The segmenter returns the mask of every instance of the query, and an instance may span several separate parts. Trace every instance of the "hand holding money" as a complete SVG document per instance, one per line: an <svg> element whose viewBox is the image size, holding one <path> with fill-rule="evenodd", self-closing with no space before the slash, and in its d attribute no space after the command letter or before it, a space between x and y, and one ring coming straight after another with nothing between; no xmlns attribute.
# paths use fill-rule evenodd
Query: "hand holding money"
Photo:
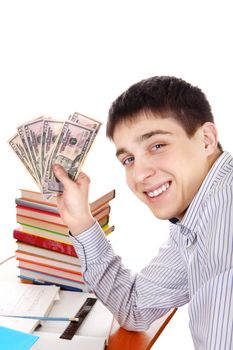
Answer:
<svg viewBox="0 0 233 350"><path fill-rule="evenodd" d="M77 235L81 233L91 227L95 221L91 213L89 204L88 199L89 186L90 180L88 176L82 172L80 173L75 181L72 181L68 176L64 169L60 165L56 164L53 167L54 173L56 177L63 185L64 191L62 195L57 196L57 203L60 214L63 220L69 228L73 235Z"/></svg>
<svg viewBox="0 0 233 350"><path fill-rule="evenodd" d="M54 176L53 167L54 164L60 164L66 171L72 180L76 179L81 169L81 167L100 128L101 123L93 119L78 113L74 113L64 122L50 118L41 117L34 119L19 126L15 135L11 137L8 142L27 170L36 182L44 196L48 198L55 194L63 192L63 184Z"/></svg>

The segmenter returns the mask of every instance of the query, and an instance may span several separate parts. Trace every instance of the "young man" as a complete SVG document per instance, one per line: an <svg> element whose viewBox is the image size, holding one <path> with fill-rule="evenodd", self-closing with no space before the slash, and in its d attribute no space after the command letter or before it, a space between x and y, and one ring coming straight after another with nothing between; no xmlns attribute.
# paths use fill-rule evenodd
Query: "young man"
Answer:
<svg viewBox="0 0 233 350"><path fill-rule="evenodd" d="M110 244L90 213L88 202L89 179L84 173L80 174L76 182L71 181L61 167L54 166L55 175L64 184L64 193L58 199L60 213L73 235L72 240L82 263L84 278L98 297L113 313L123 327L134 330L143 330L173 307L178 307L189 302L190 326L196 350L229 350L233 348L233 196L233 158L228 152L224 152L218 142L217 133L209 103L200 89L174 77L153 77L133 85L113 102L109 114L107 129L107 136L112 139L116 147L116 156L125 168L127 183L136 196L146 204L157 218L170 220L170 233L168 241L160 250L158 255L140 273L133 275L121 263L121 259L115 255Z"/></svg>

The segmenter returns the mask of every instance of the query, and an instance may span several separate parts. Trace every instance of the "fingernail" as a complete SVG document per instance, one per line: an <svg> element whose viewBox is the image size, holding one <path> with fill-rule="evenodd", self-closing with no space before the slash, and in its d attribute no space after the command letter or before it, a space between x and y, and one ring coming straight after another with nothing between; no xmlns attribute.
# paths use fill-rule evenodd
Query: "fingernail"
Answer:
<svg viewBox="0 0 233 350"><path fill-rule="evenodd" d="M54 170L57 170L61 168L62 167L58 164L54 164L53 167Z"/></svg>

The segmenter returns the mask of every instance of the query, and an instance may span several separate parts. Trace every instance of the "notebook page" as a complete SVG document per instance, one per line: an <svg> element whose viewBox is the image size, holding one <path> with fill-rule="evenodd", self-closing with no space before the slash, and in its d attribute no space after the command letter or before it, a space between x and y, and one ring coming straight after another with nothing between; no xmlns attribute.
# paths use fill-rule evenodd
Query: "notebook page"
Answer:
<svg viewBox="0 0 233 350"><path fill-rule="evenodd" d="M36 285L19 283L15 282L4 282L0 281L0 315L13 315L44 316L48 314L52 307L59 291L59 287L53 286L40 286ZM4 326L27 332L31 332L35 329L38 324L38 320L18 319L14 318L2 317L0 319L2 327Z"/></svg>
<svg viewBox="0 0 233 350"><path fill-rule="evenodd" d="M105 339L98 337L99 338L94 337L74 336L71 340L61 339L58 334L54 333L39 332L35 332L32 334L39 336L39 338L36 342L29 350L49 350L53 349L66 350L105 350Z"/></svg>
<svg viewBox="0 0 233 350"><path fill-rule="evenodd" d="M107 341L110 333L113 320L113 316L107 308L98 300L97 301L91 310L78 330L76 334L81 336L102 337ZM57 316L64 316L73 317L77 312L88 297L96 297L90 293L86 293L66 291L60 291L60 300L54 303L54 305L49 315L54 317ZM39 331L40 332L50 332L57 333L61 334L70 322L63 321L65 322L45 321Z"/></svg>

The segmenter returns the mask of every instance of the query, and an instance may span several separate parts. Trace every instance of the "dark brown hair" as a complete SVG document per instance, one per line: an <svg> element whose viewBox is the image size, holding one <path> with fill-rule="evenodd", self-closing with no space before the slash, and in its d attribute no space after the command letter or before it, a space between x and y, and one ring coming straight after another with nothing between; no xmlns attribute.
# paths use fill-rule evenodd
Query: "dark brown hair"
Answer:
<svg viewBox="0 0 233 350"><path fill-rule="evenodd" d="M124 121L128 121L132 120L142 112L151 112L155 115L166 118L167 117L171 117L177 120L189 136L193 135L199 126L200 126L206 122L214 122L214 118L211 109L211 107L205 95L200 88L192 85L181 79L171 76L156 76L141 81L131 86L116 99L112 104L109 111L106 134L112 140L115 129L118 124ZM219 147L221 150L221 146L219 143Z"/></svg>

